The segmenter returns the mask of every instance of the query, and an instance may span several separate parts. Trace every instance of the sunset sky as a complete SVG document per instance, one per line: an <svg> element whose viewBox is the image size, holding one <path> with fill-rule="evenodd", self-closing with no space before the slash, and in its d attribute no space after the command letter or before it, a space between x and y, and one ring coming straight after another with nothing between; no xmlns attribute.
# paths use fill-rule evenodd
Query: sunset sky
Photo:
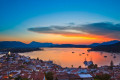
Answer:
<svg viewBox="0 0 120 80"><path fill-rule="evenodd" d="M120 0L0 0L0 41L21 41L26 43L30 43L31 41L44 42L50 42L60 44L89 44L99 42L114 40L120 40Z"/></svg>

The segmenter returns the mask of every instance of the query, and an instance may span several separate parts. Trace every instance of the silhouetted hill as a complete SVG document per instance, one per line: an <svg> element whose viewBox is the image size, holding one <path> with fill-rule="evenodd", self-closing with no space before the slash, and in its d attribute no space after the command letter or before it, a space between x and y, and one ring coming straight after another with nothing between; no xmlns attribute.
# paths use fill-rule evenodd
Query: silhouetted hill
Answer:
<svg viewBox="0 0 120 80"><path fill-rule="evenodd" d="M24 48L29 47L27 44L17 41L1 41L0 44L0 48Z"/></svg>
<svg viewBox="0 0 120 80"><path fill-rule="evenodd" d="M110 45L120 42L120 41L116 40L111 41L105 42L104 42L99 45Z"/></svg>
<svg viewBox="0 0 120 80"><path fill-rule="evenodd" d="M61 44L46 43L42 43L33 41L29 44L27 44L17 41L0 41L0 52L2 50L7 51L8 51L8 50L17 52L17 50L20 51L25 52L23 51L27 52L25 51L30 51L39 50L41 46L42 47L56 47L60 48L58 47L65 48L69 47L82 48L88 48L92 47L91 50L92 51L99 51L114 52L120 52L120 41L116 40L112 40L114 41L110 41L101 43L94 43L90 45L81 45L67 44L63 44L59 45Z"/></svg>
<svg viewBox="0 0 120 80"><path fill-rule="evenodd" d="M45 47L49 47L54 45L56 44L48 43L42 43L33 41L29 44L26 44L19 41L0 41L0 48L34 48Z"/></svg>
<svg viewBox="0 0 120 80"><path fill-rule="evenodd" d="M88 48L90 46L86 45L79 45L67 44L63 44L59 45L55 45L51 47L58 47L65 48L69 47L82 48Z"/></svg>
<svg viewBox="0 0 120 80"><path fill-rule="evenodd" d="M36 47L50 47L56 44L48 43L43 43L32 41L29 45L29 46Z"/></svg>
<svg viewBox="0 0 120 80"><path fill-rule="evenodd" d="M101 43L94 43L88 46L94 47L104 45L110 45L120 42L120 41L116 40L112 40L114 41L110 41Z"/></svg>
<svg viewBox="0 0 120 80"><path fill-rule="evenodd" d="M102 51L109 52L120 53L120 42L117 43L109 45L102 45L91 48L90 51Z"/></svg>
<svg viewBox="0 0 120 80"><path fill-rule="evenodd" d="M8 52L9 51L17 53L19 52L19 53L23 52L21 53L26 52L27 52L39 50L43 50L38 47L35 47L28 44L23 43L18 41L1 41L0 44L0 52Z"/></svg>
<svg viewBox="0 0 120 80"><path fill-rule="evenodd" d="M87 45L81 45L67 44L62 44L58 45L60 44L47 43L43 43L32 41L31 43L27 44L17 41L0 41L0 48L34 48L47 47L64 47L62 48L67 47L81 47L79 48L83 47L81 48L90 47Z"/></svg>
<svg viewBox="0 0 120 80"><path fill-rule="evenodd" d="M95 47L100 45L100 43L92 43L94 44L91 44L88 46Z"/></svg>

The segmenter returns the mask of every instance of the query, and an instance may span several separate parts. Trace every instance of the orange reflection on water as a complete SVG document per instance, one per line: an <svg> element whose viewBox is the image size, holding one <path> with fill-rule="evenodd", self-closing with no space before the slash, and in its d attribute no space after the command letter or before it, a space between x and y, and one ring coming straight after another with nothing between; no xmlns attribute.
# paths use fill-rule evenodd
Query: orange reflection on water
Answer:
<svg viewBox="0 0 120 80"><path fill-rule="evenodd" d="M80 66L84 67L86 66L82 63L85 61L85 57L87 61L88 61L92 60L93 62L94 63L99 65L97 66L108 65L109 65L111 60L113 60L114 64L119 64L120 62L120 58L119 60L120 55L117 55L116 53L117 58L114 59L112 54L111 53L101 52L103 53L99 52L87 52L87 49L89 48L44 48L44 51L37 51L25 53L21 53L21 55L30 56L31 58L35 58L39 57L39 59L46 60L53 60L54 62L55 63L61 65L63 67L71 67L72 64L74 67L78 67ZM107 58L106 58L103 56L107 56ZM73 52L75 53L72 53ZM86 54L83 54L84 53Z"/></svg>

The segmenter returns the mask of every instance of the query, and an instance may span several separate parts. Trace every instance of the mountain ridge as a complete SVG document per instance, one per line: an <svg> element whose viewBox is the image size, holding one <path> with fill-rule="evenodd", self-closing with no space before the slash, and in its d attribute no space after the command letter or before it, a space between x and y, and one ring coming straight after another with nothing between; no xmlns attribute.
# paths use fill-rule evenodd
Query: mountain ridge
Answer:
<svg viewBox="0 0 120 80"><path fill-rule="evenodd" d="M120 53L120 42L117 43L108 45L102 45L94 47L87 51L101 51L114 53Z"/></svg>
<svg viewBox="0 0 120 80"><path fill-rule="evenodd" d="M95 43L89 45L92 47L94 47L104 45L109 45L114 44L120 42L119 40L111 40L113 41L109 41L100 43Z"/></svg>
<svg viewBox="0 0 120 80"><path fill-rule="evenodd" d="M99 43L95 43L88 45L82 45L68 44L59 44L47 43L49 42L45 43L44 43L33 41L28 44L18 41L0 41L0 48L33 48L46 47L64 47L62 48L67 47L81 47L79 48L84 47L82 48L89 47L95 47L100 46L104 45L102 46L107 45L111 45L117 43L119 43L120 41L118 40L113 40L111 41Z"/></svg>

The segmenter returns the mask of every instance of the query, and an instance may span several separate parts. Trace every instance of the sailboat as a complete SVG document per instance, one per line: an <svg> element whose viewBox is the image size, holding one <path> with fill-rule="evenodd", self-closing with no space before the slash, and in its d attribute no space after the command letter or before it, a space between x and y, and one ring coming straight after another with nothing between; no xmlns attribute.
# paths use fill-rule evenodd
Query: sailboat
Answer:
<svg viewBox="0 0 120 80"><path fill-rule="evenodd" d="M74 53L76 52L71 52Z"/></svg>

